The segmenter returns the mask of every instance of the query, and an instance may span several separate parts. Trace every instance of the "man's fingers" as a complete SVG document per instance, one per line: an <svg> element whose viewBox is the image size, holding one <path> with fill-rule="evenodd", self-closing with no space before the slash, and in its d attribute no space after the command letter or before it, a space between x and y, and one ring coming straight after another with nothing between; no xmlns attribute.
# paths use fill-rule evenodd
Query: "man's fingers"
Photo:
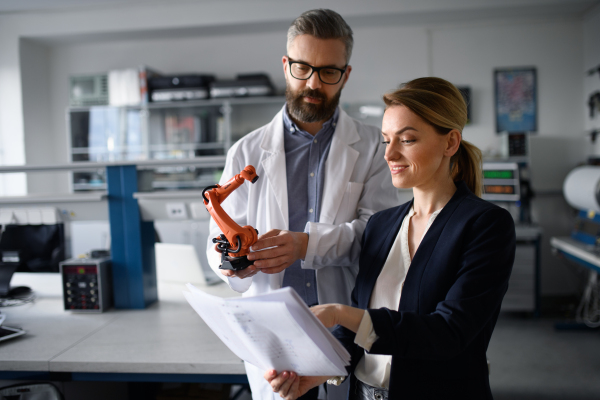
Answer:
<svg viewBox="0 0 600 400"><path fill-rule="evenodd" d="M278 236L282 231L278 229L273 229L271 230L258 236L258 241L261 241L269 238Z"/></svg>
<svg viewBox="0 0 600 400"><path fill-rule="evenodd" d="M251 265L245 269L238 271L236 271L235 275L240 278L242 279L253 276L254 275L259 271L255 265Z"/></svg>
<svg viewBox="0 0 600 400"><path fill-rule="evenodd" d="M231 277L237 277L241 279L247 278L256 275L259 271L256 266L252 265L243 270L238 271L228 270L221 270L221 272L224 276Z"/></svg>
<svg viewBox="0 0 600 400"><path fill-rule="evenodd" d="M254 262L254 266L258 269L264 272L265 269L275 268L283 265L287 266L291 265L290 258L286 254L282 256L276 257L268 259L262 260L258 260Z"/></svg>
<svg viewBox="0 0 600 400"><path fill-rule="evenodd" d="M269 274L275 274L281 272L286 269L289 265L285 264L283 265L282 265L270 268L262 269L261 270L262 273Z"/></svg>
<svg viewBox="0 0 600 400"><path fill-rule="evenodd" d="M248 254L248 259L252 261L267 259L272 259L276 257L279 257L283 255L288 253L287 248L283 246L279 246L281 247L276 247L265 250L258 251Z"/></svg>
<svg viewBox="0 0 600 400"><path fill-rule="evenodd" d="M272 247L280 246L286 243L286 238L283 236L274 236L272 237L268 237L263 239L259 239L256 243L251 246L251 250L258 251Z"/></svg>

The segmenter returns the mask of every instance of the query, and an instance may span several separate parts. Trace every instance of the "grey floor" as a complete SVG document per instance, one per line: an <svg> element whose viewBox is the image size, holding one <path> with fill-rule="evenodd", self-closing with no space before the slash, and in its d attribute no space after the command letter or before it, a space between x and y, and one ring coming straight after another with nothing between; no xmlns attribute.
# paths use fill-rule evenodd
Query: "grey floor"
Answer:
<svg viewBox="0 0 600 400"><path fill-rule="evenodd" d="M487 354L490 365L490 382L494 400L600 400L600 330L556 330L554 324L560 320L556 318L534 318L517 314L503 314L500 317L490 343Z"/></svg>

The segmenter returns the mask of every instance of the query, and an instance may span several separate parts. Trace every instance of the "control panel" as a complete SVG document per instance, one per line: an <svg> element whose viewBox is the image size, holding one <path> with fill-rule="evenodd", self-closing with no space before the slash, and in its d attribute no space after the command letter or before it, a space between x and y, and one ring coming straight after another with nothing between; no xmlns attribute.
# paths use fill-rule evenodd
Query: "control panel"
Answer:
<svg viewBox="0 0 600 400"><path fill-rule="evenodd" d="M84 258L82 259L71 259L60 263L60 271L62 278L64 309L76 312L102 312L108 309L112 304L111 282L110 271L110 258Z"/></svg>

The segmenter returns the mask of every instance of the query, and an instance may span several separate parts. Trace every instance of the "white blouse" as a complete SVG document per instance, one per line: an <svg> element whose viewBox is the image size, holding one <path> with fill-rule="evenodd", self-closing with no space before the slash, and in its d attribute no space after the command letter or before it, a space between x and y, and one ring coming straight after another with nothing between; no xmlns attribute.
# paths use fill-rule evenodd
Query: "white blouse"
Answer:
<svg viewBox="0 0 600 400"><path fill-rule="evenodd" d="M411 217L415 214L412 207L404 218L399 232L392 246L382 270L377 280L370 299L369 305L370 309L386 308L397 311L399 306L402 289L411 261L408 243L408 230ZM354 373L359 380L371 386L388 389L392 357L385 355L378 355L366 353L378 338L374 330L369 313L365 311L355 338L355 343L362 347L366 350L364 356L359 362ZM423 235L425 235L435 219L442 209L436 211L431 215Z"/></svg>

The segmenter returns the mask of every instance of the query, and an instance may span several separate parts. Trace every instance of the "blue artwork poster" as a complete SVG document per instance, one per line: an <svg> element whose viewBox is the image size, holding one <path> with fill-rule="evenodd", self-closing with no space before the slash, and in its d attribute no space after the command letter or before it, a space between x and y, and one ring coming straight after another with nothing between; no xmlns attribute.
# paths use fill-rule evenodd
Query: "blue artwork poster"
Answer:
<svg viewBox="0 0 600 400"><path fill-rule="evenodd" d="M537 131L537 104L536 81L536 70L533 68L523 68L521 69L501 69L495 70L496 128L497 132L533 132Z"/></svg>

